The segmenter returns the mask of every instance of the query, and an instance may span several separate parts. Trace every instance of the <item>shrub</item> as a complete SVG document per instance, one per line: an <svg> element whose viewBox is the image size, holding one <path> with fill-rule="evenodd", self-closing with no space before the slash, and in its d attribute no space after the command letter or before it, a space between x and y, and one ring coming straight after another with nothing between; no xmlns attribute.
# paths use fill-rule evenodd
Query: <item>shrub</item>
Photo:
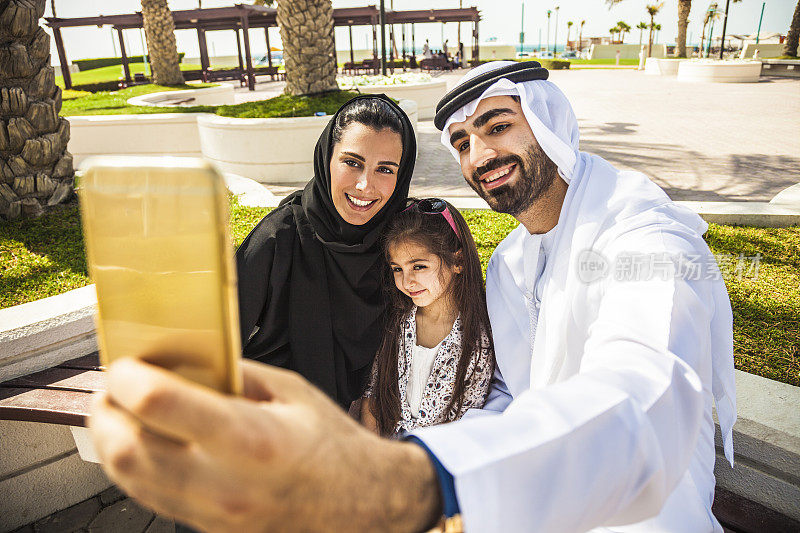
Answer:
<svg viewBox="0 0 800 533"><path fill-rule="evenodd" d="M81 72L98 68L122 64L122 58L115 57L113 58L98 58L74 60L73 64L77 65ZM144 62L144 57L140 55L138 56L128 56L128 63L140 63ZM179 63L183 60L185 53L179 53Z"/></svg>
<svg viewBox="0 0 800 533"><path fill-rule="evenodd" d="M537 59L538 62L545 68L549 70L556 70L569 69L570 65L570 61L566 60L556 59Z"/></svg>

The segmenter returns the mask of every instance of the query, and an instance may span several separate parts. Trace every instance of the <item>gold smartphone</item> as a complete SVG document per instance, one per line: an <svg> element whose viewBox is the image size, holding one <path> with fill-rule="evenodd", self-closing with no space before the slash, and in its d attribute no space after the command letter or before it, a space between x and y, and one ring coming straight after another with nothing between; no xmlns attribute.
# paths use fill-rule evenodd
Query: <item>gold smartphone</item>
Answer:
<svg viewBox="0 0 800 533"><path fill-rule="evenodd" d="M215 169L202 160L186 158L103 157L90 160L78 186L89 272L96 286L98 309L96 320L101 360L105 366L122 357L136 357L176 372L186 378L224 393L237 394L241 392L241 376L238 362L241 356L235 272L228 227L227 196L223 179Z"/></svg>

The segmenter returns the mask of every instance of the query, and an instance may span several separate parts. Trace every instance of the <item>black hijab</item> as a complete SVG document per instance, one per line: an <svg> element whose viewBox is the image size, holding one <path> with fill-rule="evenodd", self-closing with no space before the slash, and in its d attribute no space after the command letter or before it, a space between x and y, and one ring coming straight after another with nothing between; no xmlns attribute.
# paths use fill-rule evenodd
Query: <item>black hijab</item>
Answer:
<svg viewBox="0 0 800 533"><path fill-rule="evenodd" d="M374 357L382 338L386 304L382 290L383 260L378 239L386 222L405 206L416 153L416 139L410 120L397 105L384 95L358 96L340 108L323 131L316 145L314 159L314 176L304 189L289 196L258 224L236 252L239 288L240 321L244 356L297 371L320 388L345 408L362 393ZM334 126L340 114L355 101L378 98L394 109L401 122L402 155L393 194L377 214L364 225L357 226L347 223L335 209L331 194L330 161L333 150Z"/></svg>

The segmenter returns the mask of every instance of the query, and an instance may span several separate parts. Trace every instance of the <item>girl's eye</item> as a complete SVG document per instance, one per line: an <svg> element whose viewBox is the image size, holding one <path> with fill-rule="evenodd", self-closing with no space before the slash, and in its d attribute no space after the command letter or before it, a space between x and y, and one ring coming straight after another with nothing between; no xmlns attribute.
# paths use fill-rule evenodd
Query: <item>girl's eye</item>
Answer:
<svg viewBox="0 0 800 533"><path fill-rule="evenodd" d="M382 166L377 168L378 172L386 174L392 174L394 173L393 169L392 169L388 167Z"/></svg>
<svg viewBox="0 0 800 533"><path fill-rule="evenodd" d="M398 273L402 271L403 270L399 267L390 267L390 270L394 273Z"/></svg>
<svg viewBox="0 0 800 533"><path fill-rule="evenodd" d="M498 124L491 129L491 133L499 133L503 131L509 127L509 124Z"/></svg>
<svg viewBox="0 0 800 533"><path fill-rule="evenodd" d="M416 264L413 268L415 270L419 270L427 268L427 266L425 265Z"/></svg>
<svg viewBox="0 0 800 533"><path fill-rule="evenodd" d="M361 164L357 161L353 159L347 159L343 161L346 165L357 168L360 168Z"/></svg>

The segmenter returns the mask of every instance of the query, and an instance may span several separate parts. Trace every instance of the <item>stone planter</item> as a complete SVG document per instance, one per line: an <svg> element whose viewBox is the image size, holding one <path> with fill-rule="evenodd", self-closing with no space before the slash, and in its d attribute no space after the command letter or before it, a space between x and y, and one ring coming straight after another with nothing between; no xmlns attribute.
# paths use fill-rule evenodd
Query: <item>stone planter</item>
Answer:
<svg viewBox="0 0 800 533"><path fill-rule="evenodd" d="M148 94L131 98L127 100L128 105L143 106L173 107L178 106L217 105L226 105L235 104L234 90L234 86L229 84L221 84L214 87L174 91L167 91Z"/></svg>
<svg viewBox="0 0 800 533"><path fill-rule="evenodd" d="M762 65L760 61L724 61L703 59L705 60L688 60L680 63L678 69L677 80L687 82L721 82L736 83L757 82L760 76Z"/></svg>
<svg viewBox="0 0 800 533"><path fill-rule="evenodd" d="M647 58L645 65L645 74L651 75L674 76L678 74L679 65L687 59L683 58L652 58Z"/></svg>
<svg viewBox="0 0 800 533"><path fill-rule="evenodd" d="M356 90L362 93L375 94L384 94L396 100L413 100L417 105L418 118L421 120L433 120L435 113L435 108L437 104L447 91L446 80L433 80L428 82L388 85L375 85L359 86L351 88L345 87L341 87L345 90Z"/></svg>
<svg viewBox="0 0 800 533"><path fill-rule="evenodd" d="M331 117L265 118L246 119L204 114L197 117L197 125L203 157L214 163L222 170L264 183L280 183L306 181L313 175L313 157L314 147L319 136ZM417 117L417 104L411 100L400 100L400 106L408 115L416 131Z"/></svg>
<svg viewBox="0 0 800 533"><path fill-rule="evenodd" d="M201 153L197 124L198 113L158 113L160 114L77 116L67 117L71 128L69 147L77 166L86 157L98 155L171 155L181 157L199 157Z"/></svg>

